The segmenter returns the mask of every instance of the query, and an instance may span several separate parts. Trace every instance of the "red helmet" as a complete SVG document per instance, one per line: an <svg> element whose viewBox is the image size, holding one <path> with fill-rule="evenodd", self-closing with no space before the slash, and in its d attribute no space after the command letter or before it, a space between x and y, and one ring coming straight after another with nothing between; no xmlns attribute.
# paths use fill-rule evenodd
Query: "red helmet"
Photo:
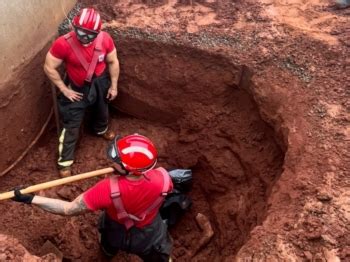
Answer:
<svg viewBox="0 0 350 262"><path fill-rule="evenodd" d="M102 23L100 15L95 9L91 8L83 8L79 13L79 14L74 17L72 22L73 26L79 28L96 33L100 32Z"/></svg>
<svg viewBox="0 0 350 262"><path fill-rule="evenodd" d="M130 135L121 138L116 137L113 142L109 145L108 152L108 156L115 162L122 166L121 167L127 171L132 172L136 174L140 174L148 170L152 169L155 165L157 161L157 151L153 143L148 138L138 134Z"/></svg>

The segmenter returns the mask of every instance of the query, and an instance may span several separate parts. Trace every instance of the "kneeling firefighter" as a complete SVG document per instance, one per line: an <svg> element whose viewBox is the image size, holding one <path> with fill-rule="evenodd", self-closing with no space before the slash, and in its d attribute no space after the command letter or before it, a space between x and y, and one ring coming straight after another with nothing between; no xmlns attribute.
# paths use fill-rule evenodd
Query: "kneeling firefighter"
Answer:
<svg viewBox="0 0 350 262"><path fill-rule="evenodd" d="M49 212L62 215L76 215L90 211L104 210L99 222L100 242L101 248L107 256L112 257L120 250L135 254L145 261L169 261L172 245L167 229L167 225L160 216L160 208L169 192L173 191L173 182L167 171L163 168L154 168L157 161L157 151L153 143L147 138L137 134L122 137L116 137L108 147L108 155L114 162L120 166L119 176L112 176L104 179L70 202L28 194L22 194L16 188L14 200L20 202L36 205Z"/></svg>

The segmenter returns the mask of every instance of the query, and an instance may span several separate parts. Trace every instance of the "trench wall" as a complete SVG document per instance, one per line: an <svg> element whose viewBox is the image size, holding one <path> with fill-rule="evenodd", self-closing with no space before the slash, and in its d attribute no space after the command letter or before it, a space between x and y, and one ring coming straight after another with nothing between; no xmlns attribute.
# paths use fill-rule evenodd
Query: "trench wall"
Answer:
<svg viewBox="0 0 350 262"><path fill-rule="evenodd" d="M76 2L75 0L53 0L49 1L43 0L2 0L0 3L0 31L1 33L0 44L1 55L0 60L0 132L1 136L0 145L1 150L0 155L0 174L18 158L36 136L47 119L51 110L51 102L49 88L49 83L44 74L42 69L45 56L49 46L48 43L55 37L59 23L64 19L66 14L72 9Z"/></svg>
<svg viewBox="0 0 350 262"><path fill-rule="evenodd" d="M11 74L18 66L27 61L37 54L57 32L57 26L64 18L66 13L73 7L76 1L72 0L25 0L2 0L0 3L0 28L1 32L0 45L2 54L0 57L0 82L4 82L11 77Z"/></svg>

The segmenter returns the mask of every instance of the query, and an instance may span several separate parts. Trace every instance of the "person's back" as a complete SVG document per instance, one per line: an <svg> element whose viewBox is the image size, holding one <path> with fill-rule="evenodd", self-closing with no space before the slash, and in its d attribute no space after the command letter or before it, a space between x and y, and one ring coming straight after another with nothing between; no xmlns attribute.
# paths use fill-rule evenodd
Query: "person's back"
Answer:
<svg viewBox="0 0 350 262"><path fill-rule="evenodd" d="M126 212L140 218L143 212L155 202L162 193L164 180L162 172L157 169L154 169L147 172L142 176L137 179L133 179L127 176L118 176L118 180L120 191L120 196L125 208ZM103 209L111 219L122 224L123 222L117 215L117 211L113 203L111 196L111 178L106 178L84 193L84 199L88 208L95 211ZM135 226L141 228L152 223L158 213L161 204L160 204L144 216L146 217L140 221L135 221ZM167 192L172 191L172 183L170 183Z"/></svg>
<svg viewBox="0 0 350 262"><path fill-rule="evenodd" d="M154 169L157 161L157 150L151 141L147 138L138 134L134 134L121 138L116 137L107 150L109 157L123 170L120 170L120 176L106 179L100 182L83 194L83 199L88 209L93 210L101 209L105 211L100 218L99 229L102 249L107 256L113 257L120 249L137 255L145 261L169 261L172 245L170 238L167 231L167 226L160 216L159 209L164 201L167 193L172 191L173 184L167 171L162 168L158 168Z"/></svg>

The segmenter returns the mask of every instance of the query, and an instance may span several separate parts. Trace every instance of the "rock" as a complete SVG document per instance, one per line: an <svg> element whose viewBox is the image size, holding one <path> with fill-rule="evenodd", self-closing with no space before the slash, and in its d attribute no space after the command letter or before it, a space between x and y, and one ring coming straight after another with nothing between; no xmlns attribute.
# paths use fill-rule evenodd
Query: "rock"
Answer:
<svg viewBox="0 0 350 262"><path fill-rule="evenodd" d="M312 259L313 257L311 252L307 251L306 252L305 250L304 255L308 261L312 261Z"/></svg>
<svg viewBox="0 0 350 262"><path fill-rule="evenodd" d="M61 262L63 258L63 254L51 241L47 240L41 248L39 252L41 256L43 256L51 253L55 255Z"/></svg>
<svg viewBox="0 0 350 262"><path fill-rule="evenodd" d="M332 197L328 192L322 191L318 193L316 197L317 197L318 200L323 202L327 202L333 199L332 198Z"/></svg>
<svg viewBox="0 0 350 262"><path fill-rule="evenodd" d="M321 231L320 230L316 230L316 231L308 233L305 234L307 240L312 241L314 241L322 239Z"/></svg>
<svg viewBox="0 0 350 262"><path fill-rule="evenodd" d="M214 234L211 224L208 218L204 215L200 213L198 213L196 217L196 221L198 225L202 231L202 236L197 243L197 245L194 250L193 252L192 250L191 256L193 257L209 243L212 238Z"/></svg>
<svg viewBox="0 0 350 262"><path fill-rule="evenodd" d="M56 194L60 197L66 200L72 200L76 197L73 186L67 185L65 185L56 190Z"/></svg>
<svg viewBox="0 0 350 262"><path fill-rule="evenodd" d="M337 241L332 237L329 235L324 234L323 236L322 234L322 239L327 242L333 245L336 245Z"/></svg>
<svg viewBox="0 0 350 262"><path fill-rule="evenodd" d="M309 202L305 204L305 210L309 212L310 213L320 214L324 214L325 212L323 208L323 204L320 202Z"/></svg>

